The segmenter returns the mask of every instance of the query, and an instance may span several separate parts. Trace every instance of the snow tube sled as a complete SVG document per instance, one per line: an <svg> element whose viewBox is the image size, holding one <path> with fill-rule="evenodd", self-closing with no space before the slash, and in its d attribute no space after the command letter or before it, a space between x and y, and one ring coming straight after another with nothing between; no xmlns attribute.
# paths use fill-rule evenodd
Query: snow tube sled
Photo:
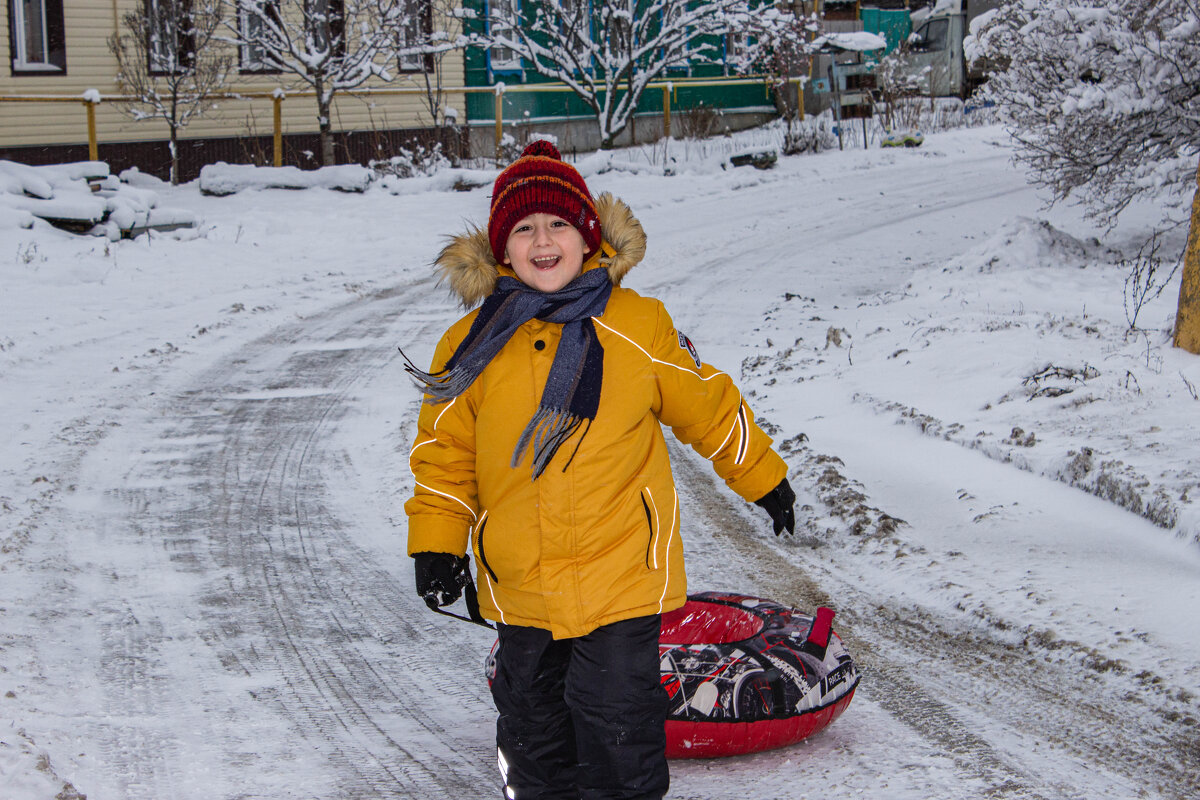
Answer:
<svg viewBox="0 0 1200 800"><path fill-rule="evenodd" d="M671 699L666 728L667 758L707 758L743 754L791 745L828 726L848 707L859 681L858 670L832 627L833 611L822 607L814 617L769 600L737 594L709 592L689 596L685 605L662 616L659 646L661 683ZM484 669L490 685L495 673L496 642L487 659Z"/></svg>
<svg viewBox="0 0 1200 800"><path fill-rule="evenodd" d="M839 637L832 630L833 611L822 607L814 617L771 601L743 595L709 592L690 596L684 607L663 615L659 645L661 680L672 701L666 726L668 758L694 758L736 755L787 746L799 741L832 723L850 704L860 675Z"/></svg>

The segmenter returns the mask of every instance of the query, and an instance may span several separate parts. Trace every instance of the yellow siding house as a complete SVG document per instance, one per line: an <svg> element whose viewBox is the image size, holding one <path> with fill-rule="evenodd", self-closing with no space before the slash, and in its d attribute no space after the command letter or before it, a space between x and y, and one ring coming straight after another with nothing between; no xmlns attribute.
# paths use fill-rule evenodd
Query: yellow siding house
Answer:
<svg viewBox="0 0 1200 800"><path fill-rule="evenodd" d="M130 35L123 22L128 12L149 9L159 0L0 0L0 17L9 35L0 38L0 158L35 164L87 159L89 137L86 97L101 99L94 107L95 133L99 159L108 161L114 172L132 165L165 178L169 167L168 126L159 119L133 120L113 98L122 92L117 82L117 62L108 45L114 34ZM273 163L274 91L283 89L286 97L280 105L284 164L319 166L317 104L308 87L290 73L267 71L249 49L222 42L233 65L224 92L239 97L223 97L180 132L180 178L192 179L206 162ZM443 148L464 156L466 137L455 129L437 128L421 93L397 94L394 89L424 89L428 73L440 67L439 86L463 86L463 60L458 52L436 61L431 56L410 56L386 65L394 80L371 79L359 89L338 93L332 117L338 163L364 163L370 158L397 155L399 148L441 141ZM430 0L404 0L412 4L412 19L427 30L446 30L454 23L434 16ZM464 112L463 95L450 94L445 105ZM230 3L225 13L237 14L237 5Z"/></svg>

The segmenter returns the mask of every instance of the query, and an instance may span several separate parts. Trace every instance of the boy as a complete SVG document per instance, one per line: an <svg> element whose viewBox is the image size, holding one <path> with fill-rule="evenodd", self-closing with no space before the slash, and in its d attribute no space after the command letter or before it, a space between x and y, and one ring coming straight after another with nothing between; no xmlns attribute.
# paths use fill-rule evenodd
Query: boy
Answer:
<svg viewBox="0 0 1200 800"><path fill-rule="evenodd" d="M481 614L497 623L499 639L492 690L496 705L499 760L508 799L661 800L669 785L664 730L668 700L659 682L658 643L660 615L684 604L686 591L678 505L661 424L708 458L733 491L768 510L776 533L794 528L793 495L783 464L728 376L701 362L688 338L676 330L662 304L618 285L645 253L645 233L628 208L607 194L594 201L584 181L549 142L534 142L495 181L488 226L451 240L436 264L467 306L483 305L448 329L435 351L431 373L408 367L427 392L410 461L417 487L406 505L418 593L437 606L453 603L469 581L467 547L475 557Z"/></svg>

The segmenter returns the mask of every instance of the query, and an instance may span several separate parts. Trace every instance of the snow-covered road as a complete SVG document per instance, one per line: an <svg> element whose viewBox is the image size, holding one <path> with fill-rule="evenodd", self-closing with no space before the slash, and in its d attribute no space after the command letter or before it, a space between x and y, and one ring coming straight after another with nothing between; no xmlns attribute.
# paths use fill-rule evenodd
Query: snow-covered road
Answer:
<svg viewBox="0 0 1200 800"><path fill-rule="evenodd" d="M430 614L412 591L401 506L412 484L405 465L417 401L400 368L397 344L420 363L458 312L425 268L443 235L486 215L486 191L405 196L265 193L212 200L183 187L170 200L194 207L212 226L201 239L114 244L115 251L43 233L36 249L43 273L14 262L18 300L43 304L64 293L71 313L25 310L0 337L12 423L4 429L0 597L0 798L51 800L67 781L93 800L483 797L497 795L491 705L481 670L490 632ZM675 178L609 173L588 177L594 191L611 190L630 203L650 234L650 255L627 284L662 298L707 359L736 375L790 460L806 533L775 540L760 512L729 494L693 453L676 448L691 588L754 592L805 608L827 603L865 675L854 704L830 729L791 749L736 759L674 763L671 798L778 800L785 798L1194 798L1200 773L1197 682L1200 638L1179 616L1200 603L1200 549L1112 504L956 441L893 422L893 404L949 412L913 389L961 367L967 350L942 346L938 360L901 376L888 331L911 341L910 319L924 332L940 298L918 295L913 271L940 267L1040 203L1013 167L999 130L933 136L921 152L844 153L783 160L774 172L685 172ZM37 232L0 232L0 245L28 255ZM63 263L74 273L107 267L106 279L61 286ZM1102 316L1114 304L1101 285L1082 301ZM1091 233L1068 209L1052 220L1080 238ZM971 380L944 389L965 394L959 412L978 408ZM1001 354L975 367L990 376L1008 369ZM1192 449L1172 457L1196 465Z"/></svg>

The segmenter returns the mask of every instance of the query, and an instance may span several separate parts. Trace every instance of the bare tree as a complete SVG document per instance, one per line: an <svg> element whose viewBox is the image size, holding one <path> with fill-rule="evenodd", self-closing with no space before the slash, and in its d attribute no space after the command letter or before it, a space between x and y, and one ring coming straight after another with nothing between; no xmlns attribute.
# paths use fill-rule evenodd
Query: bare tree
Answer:
<svg viewBox="0 0 1200 800"><path fill-rule="evenodd" d="M214 42L221 20L219 0L145 0L140 10L127 12L123 18L124 32L108 38L108 46L118 62L117 82L123 94L134 99L120 102L121 108L135 120L162 119L169 127L170 179L172 184L178 184L178 134L192 119L205 111L212 96L224 88L231 65L231 58Z"/></svg>
<svg viewBox="0 0 1200 800"><path fill-rule="evenodd" d="M792 81L797 78L807 80L812 54L811 43L821 31L821 22L816 14L805 16L788 8L769 7L751 9L732 15L730 39L736 40L737 46L732 48L734 65L739 72L765 75L773 90L776 108L786 124L784 152L795 152L803 149L795 139L794 127L802 111L800 97L788 91Z"/></svg>
<svg viewBox="0 0 1200 800"><path fill-rule="evenodd" d="M316 94L322 165L335 164L332 130L332 109L335 93L359 87L374 75L388 81L392 78L391 63L397 56L410 0L224 0L235 11L225 23L231 33L225 38L253 53L263 66L291 74L312 88Z"/></svg>
<svg viewBox="0 0 1200 800"><path fill-rule="evenodd" d="M710 59L719 53L713 39L729 31L731 15L746 8L746 0L707 0L698 3L685 0L555 0L527 0L521 4L521 19L495 11L488 19L489 32L484 38L490 47L510 50L540 74L563 82L592 109L597 119L603 149L610 149L632 119L642 95L649 84L666 73L669 67Z"/></svg>
<svg viewBox="0 0 1200 800"><path fill-rule="evenodd" d="M400 30L400 40L397 46L399 69L416 73L415 80L423 84L425 93L422 99L433 126L439 128L457 124L457 109L451 109L447 102L445 67L447 55L463 49L470 43L470 39L462 34L459 19L462 15L461 4L458 0L407 0L411 7Z"/></svg>

